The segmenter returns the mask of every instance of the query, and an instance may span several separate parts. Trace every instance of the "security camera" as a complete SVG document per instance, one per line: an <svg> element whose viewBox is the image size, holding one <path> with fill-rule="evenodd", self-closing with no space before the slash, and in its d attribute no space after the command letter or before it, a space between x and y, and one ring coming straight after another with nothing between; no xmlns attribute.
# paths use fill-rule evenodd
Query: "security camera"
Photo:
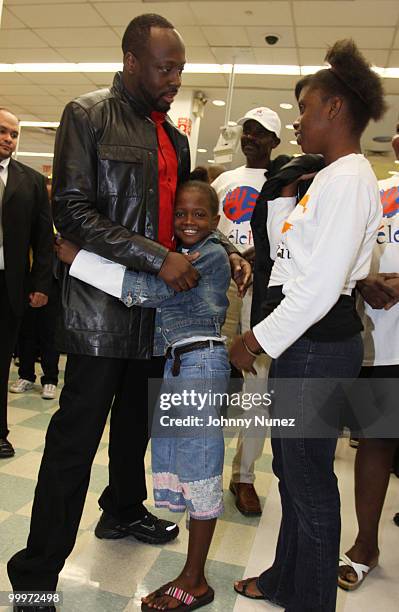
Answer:
<svg viewBox="0 0 399 612"><path fill-rule="evenodd" d="M270 34L265 36L265 40L268 45L272 46L276 44L279 40L279 36L278 35Z"/></svg>

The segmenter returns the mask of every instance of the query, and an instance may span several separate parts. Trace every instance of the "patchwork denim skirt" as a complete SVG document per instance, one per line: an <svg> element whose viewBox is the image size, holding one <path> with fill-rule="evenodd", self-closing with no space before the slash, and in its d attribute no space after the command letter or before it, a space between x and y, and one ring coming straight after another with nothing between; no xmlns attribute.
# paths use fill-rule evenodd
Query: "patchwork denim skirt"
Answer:
<svg viewBox="0 0 399 612"><path fill-rule="evenodd" d="M220 422L221 411L229 385L230 369L226 346L217 344L180 355L180 371L177 376L172 374L174 355L167 359L165 366L164 377L153 420L151 445L154 498L156 507L165 507L174 512L187 511L190 517L201 520L206 520L218 517L223 513L223 493L222 478L224 455L224 445L223 432Z"/></svg>

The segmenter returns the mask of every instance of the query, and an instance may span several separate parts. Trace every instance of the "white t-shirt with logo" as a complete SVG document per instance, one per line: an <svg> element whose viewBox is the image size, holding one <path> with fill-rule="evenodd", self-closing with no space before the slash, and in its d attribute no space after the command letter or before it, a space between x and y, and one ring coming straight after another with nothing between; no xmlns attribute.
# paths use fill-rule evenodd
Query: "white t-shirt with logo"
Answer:
<svg viewBox="0 0 399 612"><path fill-rule="evenodd" d="M369 162L361 154L351 154L340 158L319 172L305 195L285 220L280 231L280 240L268 286L282 286L285 298L273 312L252 330L266 353L276 359L313 325L327 314L342 294L350 295L357 281L368 276L372 252L379 227L381 223L382 212L377 181Z"/></svg>
<svg viewBox="0 0 399 612"><path fill-rule="evenodd" d="M253 240L250 222L253 210L258 196L266 180L265 173L266 169L249 168L242 166L233 170L227 171L218 176L212 184L218 196L220 207L219 211L220 217L218 228L236 247L241 252L253 246Z"/></svg>
<svg viewBox="0 0 399 612"><path fill-rule="evenodd" d="M399 304L394 305L389 311L373 309L359 297L358 310L362 318L364 329L363 335L364 343L364 366L371 366L394 365L399 364ZM379 229L375 246L374 246L370 273L375 274L379 272L393 273L399 273L399 177L395 176L378 182L383 209L383 226Z"/></svg>

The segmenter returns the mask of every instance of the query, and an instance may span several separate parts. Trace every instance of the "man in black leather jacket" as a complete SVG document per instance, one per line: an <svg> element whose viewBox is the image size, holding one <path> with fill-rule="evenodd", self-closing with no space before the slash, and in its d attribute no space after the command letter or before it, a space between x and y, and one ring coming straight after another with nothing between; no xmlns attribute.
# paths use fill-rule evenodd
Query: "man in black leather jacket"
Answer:
<svg viewBox="0 0 399 612"><path fill-rule="evenodd" d="M117 300L73 278L64 270L62 288L62 323L60 327L60 349L68 353L64 387L60 399L60 408L50 421L32 514L31 528L27 548L17 553L8 564L9 577L15 590L54 590L66 558L73 548L89 482L91 466L111 407L109 454L109 483L98 501L103 511L95 532L97 537L115 539L130 535L149 543L164 543L178 536L178 526L152 516L143 505L146 495L144 456L147 444L147 387L149 378L162 378L163 357L153 357L154 310L135 308L127 309ZM184 256L172 251L173 187L188 178L190 167L188 141L163 114L168 110L180 86L185 60L184 46L180 36L166 20L156 15L143 15L130 22L123 38L124 72L116 74L112 88L84 95L66 106L56 140L53 203L55 223L62 235L86 249L134 269L156 274L177 291L188 290L197 284L198 273ZM242 288L250 274L250 266L241 259L226 239L234 276ZM159 244L161 232L168 247Z"/></svg>

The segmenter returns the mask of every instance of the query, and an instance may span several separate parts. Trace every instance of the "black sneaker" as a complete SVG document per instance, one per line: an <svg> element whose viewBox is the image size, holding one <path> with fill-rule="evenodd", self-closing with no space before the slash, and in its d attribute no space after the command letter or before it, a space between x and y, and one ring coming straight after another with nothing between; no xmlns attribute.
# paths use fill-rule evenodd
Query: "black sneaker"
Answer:
<svg viewBox="0 0 399 612"><path fill-rule="evenodd" d="M56 612L56 608L53 606L14 606L13 608L13 612Z"/></svg>
<svg viewBox="0 0 399 612"><path fill-rule="evenodd" d="M142 542L152 544L164 544L176 538L179 532L178 526L172 522L160 519L148 512L141 518L130 523L121 522L104 512L103 512L95 529L95 534L98 539L119 539L131 536Z"/></svg>

